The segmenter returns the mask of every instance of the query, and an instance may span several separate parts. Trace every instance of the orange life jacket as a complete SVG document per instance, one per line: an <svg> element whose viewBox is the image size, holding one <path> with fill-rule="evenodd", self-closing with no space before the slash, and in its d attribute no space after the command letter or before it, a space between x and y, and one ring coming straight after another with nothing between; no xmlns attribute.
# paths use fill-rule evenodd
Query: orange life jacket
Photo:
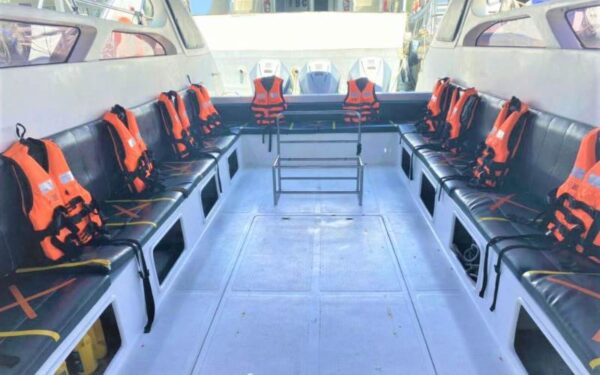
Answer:
<svg viewBox="0 0 600 375"><path fill-rule="evenodd" d="M166 132L171 138L174 151L182 160L189 158L192 153L198 146L194 137L191 133L191 129L190 122L187 115L185 104L181 96L174 91L160 93L158 100L160 108L164 127Z"/></svg>
<svg viewBox="0 0 600 375"><path fill-rule="evenodd" d="M425 116L421 121L417 122L416 127L419 132L428 133L435 133L439 125L443 123L446 117L451 104L451 99L453 91L455 91L455 87L450 82L449 78L445 77L438 80L433 89L431 97L427 104Z"/></svg>
<svg viewBox="0 0 600 375"><path fill-rule="evenodd" d="M132 112L116 104L110 111L104 114L103 119L109 126L109 130L119 166L121 170L127 186L130 192L135 193L140 193L157 186L157 172L146 145L140 134L136 118Z"/></svg>
<svg viewBox="0 0 600 375"><path fill-rule="evenodd" d="M197 84L191 84L189 88L190 93L194 99L193 102L201 130L201 134L205 135L210 134L213 129L221 125L221 117L212 103L208 90L204 86Z"/></svg>
<svg viewBox="0 0 600 375"><path fill-rule="evenodd" d="M477 90L474 88L463 89L457 88L451 93L451 102L450 109L447 114L446 121L444 124L438 127L438 131L441 142L441 147L446 150L454 152L460 151L462 139L471 127L476 110L480 99Z"/></svg>
<svg viewBox="0 0 600 375"><path fill-rule="evenodd" d="M528 110L528 106L515 97L512 97L509 101L505 102L498 115L492 129L486 138L485 142L480 146L473 171L473 183L480 186L491 187L495 187L501 184L503 179L509 173L509 164L515 155L519 147L527 119Z"/></svg>
<svg viewBox="0 0 600 375"><path fill-rule="evenodd" d="M360 122L364 123L375 119L379 113L380 105L375 92L375 84L366 78L361 78L354 80L347 81L348 91L344 100L343 107L344 110L360 112ZM345 121L351 123L358 123L359 119L355 116L349 115L345 115Z"/></svg>
<svg viewBox="0 0 600 375"><path fill-rule="evenodd" d="M565 181L556 191L556 200L554 204L555 209L548 225L548 229L558 242L574 245L578 251L584 253L589 252L596 257L600 257L600 237L598 233L600 221L595 219L599 217L600 207L600 148L598 142L600 134L600 128L596 128L586 135L581 142L575 162L570 174Z"/></svg>
<svg viewBox="0 0 600 375"><path fill-rule="evenodd" d="M287 104L283 95L283 79L275 76L259 78L254 80L255 93L251 105L251 109L258 125L274 125L279 114L287 109ZM283 123L283 119L280 119L280 123Z"/></svg>
<svg viewBox="0 0 600 375"><path fill-rule="evenodd" d="M88 244L101 235L103 223L96 205L88 191L80 185L74 177L61 150L54 142L47 140L26 139L13 144L3 155L11 161L23 174L15 173L20 188L24 212L28 217L37 236L44 255L53 262L65 257L71 258L79 254L80 246Z"/></svg>

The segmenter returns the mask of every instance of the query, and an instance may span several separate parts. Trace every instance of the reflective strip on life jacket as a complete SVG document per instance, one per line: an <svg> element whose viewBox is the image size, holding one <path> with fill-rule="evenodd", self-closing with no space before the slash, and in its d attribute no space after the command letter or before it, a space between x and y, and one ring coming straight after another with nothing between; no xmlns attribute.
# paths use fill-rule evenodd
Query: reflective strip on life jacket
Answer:
<svg viewBox="0 0 600 375"><path fill-rule="evenodd" d="M513 158L518 150L527 119L528 106L515 97L513 97L503 105L496 119L494 126L486 138L485 142L480 147L473 172L474 181L480 186L493 187L497 186L502 183L502 179L509 173L509 163Z"/></svg>
<svg viewBox="0 0 600 375"><path fill-rule="evenodd" d="M171 137L174 150L180 159L187 159L190 155L192 151L196 146L196 141L191 133L190 122L187 116L185 105L180 95L173 90L168 92L164 92L159 95L158 101L161 108L161 112L166 132Z"/></svg>
<svg viewBox="0 0 600 375"><path fill-rule="evenodd" d="M254 80L255 93L251 105L251 110L253 111L257 124L262 125L274 125L279 114L287 109L287 104L283 95L283 79L273 76L269 77L258 78ZM272 82L269 90L265 89L269 82Z"/></svg>
<svg viewBox="0 0 600 375"><path fill-rule="evenodd" d="M208 91L204 86L197 84L193 84L189 86L189 90L194 99L195 111L202 130L202 134L210 134L211 130L221 125L221 117L212 103Z"/></svg>
<svg viewBox="0 0 600 375"><path fill-rule="evenodd" d="M118 163L123 173L128 189L132 192L141 193L154 184L155 176L155 170L146 145L139 132L137 121L133 113L117 105L112 108L111 112L106 112L102 119L109 124L109 128L116 154Z"/></svg>
<svg viewBox="0 0 600 375"><path fill-rule="evenodd" d="M60 148L53 141L28 139L13 144L3 155L12 161L22 172L27 181L20 181L20 175L15 174L20 188L23 201L23 208L39 238L40 245L45 256L52 261L57 261L66 255L70 257L76 255L77 248L92 241L100 234L103 223L98 210L89 192L78 183L71 171ZM44 153L45 157L43 162L36 160L33 155L40 155ZM26 192L30 194L31 200L26 202L25 196ZM36 152L29 153L32 148L36 148Z"/></svg>
<svg viewBox="0 0 600 375"><path fill-rule="evenodd" d="M446 122L439 128L439 134L442 148L457 153L460 149L460 142L466 132L470 129L479 101L478 91L474 88L464 89L457 88L452 92L451 105L446 118Z"/></svg>
<svg viewBox="0 0 600 375"><path fill-rule="evenodd" d="M349 80L347 84L348 86L348 91L344 100L343 107L344 110L359 112L361 116L360 120L362 123L373 120L377 117L380 107L380 103L377 98L375 91L375 84L364 77L356 80ZM358 120L357 116L345 115L345 122L358 123ZM362 91L359 87L364 84Z"/></svg>
<svg viewBox="0 0 600 375"><path fill-rule="evenodd" d="M570 174L562 185L557 189L554 203L555 210L548 224L548 229L559 242L568 242L576 247L577 251L584 252L588 248L600 245L598 237L597 230L593 230L595 218L600 207L599 201L600 193L599 180L595 177L600 171L598 149L598 138L600 134L600 127L589 132L582 140L575 162Z"/></svg>

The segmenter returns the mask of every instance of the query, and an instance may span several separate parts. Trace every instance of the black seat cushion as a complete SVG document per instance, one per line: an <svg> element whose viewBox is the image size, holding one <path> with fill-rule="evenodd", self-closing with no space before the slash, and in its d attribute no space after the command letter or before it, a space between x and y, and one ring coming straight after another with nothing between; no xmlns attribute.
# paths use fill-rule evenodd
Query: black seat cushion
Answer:
<svg viewBox="0 0 600 375"><path fill-rule="evenodd" d="M416 132L407 132L402 134L401 143L406 145L412 150L425 144L430 143L430 139L423 134Z"/></svg>
<svg viewBox="0 0 600 375"><path fill-rule="evenodd" d="M81 254L73 259L64 259L57 263L53 263L49 261L41 262L34 265L27 265L17 268L16 272L22 274L28 273L43 272L76 273L94 272L103 273L109 273L117 271L131 259L135 256L133 250L128 244L108 244L95 246L90 245L81 247Z"/></svg>
<svg viewBox="0 0 600 375"><path fill-rule="evenodd" d="M181 203L183 199L181 193L177 192L163 192L148 198L139 198L111 199L101 202L101 209L106 221L106 226L112 239L127 239L137 241L142 245L151 237L160 226Z"/></svg>
<svg viewBox="0 0 600 375"><path fill-rule="evenodd" d="M183 189L186 193L186 195L192 192L192 191L205 176L216 166L216 162L214 158L207 157L203 157L187 161L171 161L161 162L158 166L159 173L162 183L166 189Z"/></svg>
<svg viewBox="0 0 600 375"><path fill-rule="evenodd" d="M17 365L11 368L0 367L0 373L21 374L34 374L39 368L92 308L108 288L110 284L108 277L97 275L65 275L53 273L36 273L34 274L16 275L5 277L0 280L0 337L8 334L21 334L21 336L0 338L0 354L19 358Z"/></svg>
<svg viewBox="0 0 600 375"><path fill-rule="evenodd" d="M575 353L591 373L600 374L600 273L594 274L554 274L533 272L525 275L522 282L525 287L544 309L549 317Z"/></svg>
<svg viewBox="0 0 600 375"><path fill-rule="evenodd" d="M100 260L101 261L109 261L106 265L111 272L117 271L131 259L134 257L134 251L130 246L124 245L104 245L102 246L87 246L82 249L82 254L79 261L89 263L93 266L94 261Z"/></svg>
<svg viewBox="0 0 600 375"><path fill-rule="evenodd" d="M202 140L202 148L210 152L215 151L222 154L228 151L231 147L235 143L239 136L237 135L218 135L220 136L207 137Z"/></svg>
<svg viewBox="0 0 600 375"><path fill-rule="evenodd" d="M519 220L533 219L547 208L544 202L538 202L532 194L493 189L479 189L471 187L460 187L453 191L453 199L477 227L487 240L497 236L504 236L514 234L537 233L531 226L518 223Z"/></svg>
<svg viewBox="0 0 600 375"><path fill-rule="evenodd" d="M461 187L467 186L468 179L471 177L471 164L473 156L465 152L457 153L427 149L421 149L416 152L419 158L425 162L423 164L438 182L443 181L443 186L448 192Z"/></svg>
<svg viewBox="0 0 600 375"><path fill-rule="evenodd" d="M544 229L518 222L515 218L529 219L533 218L544 209L543 205L535 201L531 195L489 191L484 191L473 188L458 188L454 194L454 198L464 213L476 227L481 235L488 241L496 237L534 234L544 236ZM517 248L504 253L504 264L519 278L524 272L542 269L560 271L571 271L588 272L596 270L596 265L587 259L571 250L561 249L539 251L525 248ZM497 252L510 246L521 245L551 248L551 240L537 239L520 239L518 240L504 240L491 248Z"/></svg>

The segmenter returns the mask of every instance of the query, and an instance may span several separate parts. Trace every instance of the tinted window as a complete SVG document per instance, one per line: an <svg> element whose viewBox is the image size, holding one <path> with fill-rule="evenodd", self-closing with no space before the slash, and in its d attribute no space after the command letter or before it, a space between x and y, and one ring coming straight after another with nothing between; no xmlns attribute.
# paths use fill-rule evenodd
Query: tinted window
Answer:
<svg viewBox="0 0 600 375"><path fill-rule="evenodd" d="M572 28L580 42L582 47L592 49L600 49L600 6L595 6L591 7L578 9L567 12L567 18Z"/></svg>
<svg viewBox="0 0 600 375"><path fill-rule="evenodd" d="M477 39L476 46L482 46L509 47L532 47L536 48L545 47L543 39L531 18L522 18L513 20L503 21L494 24L485 30Z"/></svg>
<svg viewBox="0 0 600 375"><path fill-rule="evenodd" d="M102 59L119 59L136 57L155 56L165 55L166 54L163 46L153 38L147 35L130 33L116 32L112 32L111 36L105 45L102 52Z"/></svg>
<svg viewBox="0 0 600 375"><path fill-rule="evenodd" d="M512 10L531 6L542 5L551 0L512 0L508 1L504 0L486 0L484 9L477 7L478 11L479 9L478 15L484 15L495 14L503 12L507 12Z"/></svg>
<svg viewBox="0 0 600 375"><path fill-rule="evenodd" d="M196 49L204 46L204 42L200 33L186 5L180 0L167 0L167 2L171 11L180 35L187 49Z"/></svg>
<svg viewBox="0 0 600 375"><path fill-rule="evenodd" d="M440 41L444 41L449 42L454 41L457 35L459 27L461 23L467 2L466 0L452 0L449 5L446 13L443 18L441 23L439 29L436 39Z"/></svg>
<svg viewBox="0 0 600 375"><path fill-rule="evenodd" d="M79 29L72 27L36 24L12 21L0 20L0 68L21 66L36 65L66 62L76 42L79 35Z"/></svg>
<svg viewBox="0 0 600 375"><path fill-rule="evenodd" d="M75 0L0 0L0 4L7 4L39 8L61 12L72 13L130 24L135 24L152 25L151 21L154 16L154 6L151 0L87 0L83 1Z"/></svg>

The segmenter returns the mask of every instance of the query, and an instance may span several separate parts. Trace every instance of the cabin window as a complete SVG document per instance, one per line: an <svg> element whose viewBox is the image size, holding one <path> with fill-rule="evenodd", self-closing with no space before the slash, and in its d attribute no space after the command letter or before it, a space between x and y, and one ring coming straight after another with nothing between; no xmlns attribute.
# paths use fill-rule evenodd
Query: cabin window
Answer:
<svg viewBox="0 0 600 375"><path fill-rule="evenodd" d="M476 43L477 46L492 47L521 47L542 48L546 46L540 33L531 18L521 18L510 20L502 21L495 23L489 27L478 36Z"/></svg>
<svg viewBox="0 0 600 375"><path fill-rule="evenodd" d="M0 20L0 68L62 63L67 61L80 34L80 30L74 27L51 25L38 24L5 20Z"/></svg>
<svg viewBox="0 0 600 375"><path fill-rule="evenodd" d="M566 14L568 22L576 35L582 47L588 49L600 49L600 5L568 11Z"/></svg>
<svg viewBox="0 0 600 375"><path fill-rule="evenodd" d="M438 41L451 42L455 40L457 36L460 25L462 22L463 17L467 3L467 0L454 0L450 2L450 3L440 25L436 38Z"/></svg>
<svg viewBox="0 0 600 375"><path fill-rule="evenodd" d="M155 9L152 0L120 0L116 2L105 0L9 0L0 1L0 2L29 7L56 11L66 13L76 14L104 19L128 24L149 25L154 18Z"/></svg>
<svg viewBox="0 0 600 375"><path fill-rule="evenodd" d="M477 2L473 4L474 13L479 16L483 16L492 14L496 14L511 11L517 9L544 4L549 0L513 0L509 1L503 0L487 0L482 2Z"/></svg>
<svg viewBox="0 0 600 375"><path fill-rule="evenodd" d="M148 35L132 33L112 32L111 36L106 43L102 51L102 59L118 59L140 57L165 55L166 53L164 47L156 40Z"/></svg>
<svg viewBox="0 0 600 375"><path fill-rule="evenodd" d="M184 4L182 0L167 0L168 7L169 7L179 33L184 44L187 49L196 49L204 47L204 41L196 24L190 13L189 8Z"/></svg>
<svg viewBox="0 0 600 375"><path fill-rule="evenodd" d="M119 22L124 24L145 25L149 25L154 18L155 14L154 6L151 0L121 0L114 2L103 0L88 0L82 1L76 0L72 0L76 7L75 12L79 14Z"/></svg>

